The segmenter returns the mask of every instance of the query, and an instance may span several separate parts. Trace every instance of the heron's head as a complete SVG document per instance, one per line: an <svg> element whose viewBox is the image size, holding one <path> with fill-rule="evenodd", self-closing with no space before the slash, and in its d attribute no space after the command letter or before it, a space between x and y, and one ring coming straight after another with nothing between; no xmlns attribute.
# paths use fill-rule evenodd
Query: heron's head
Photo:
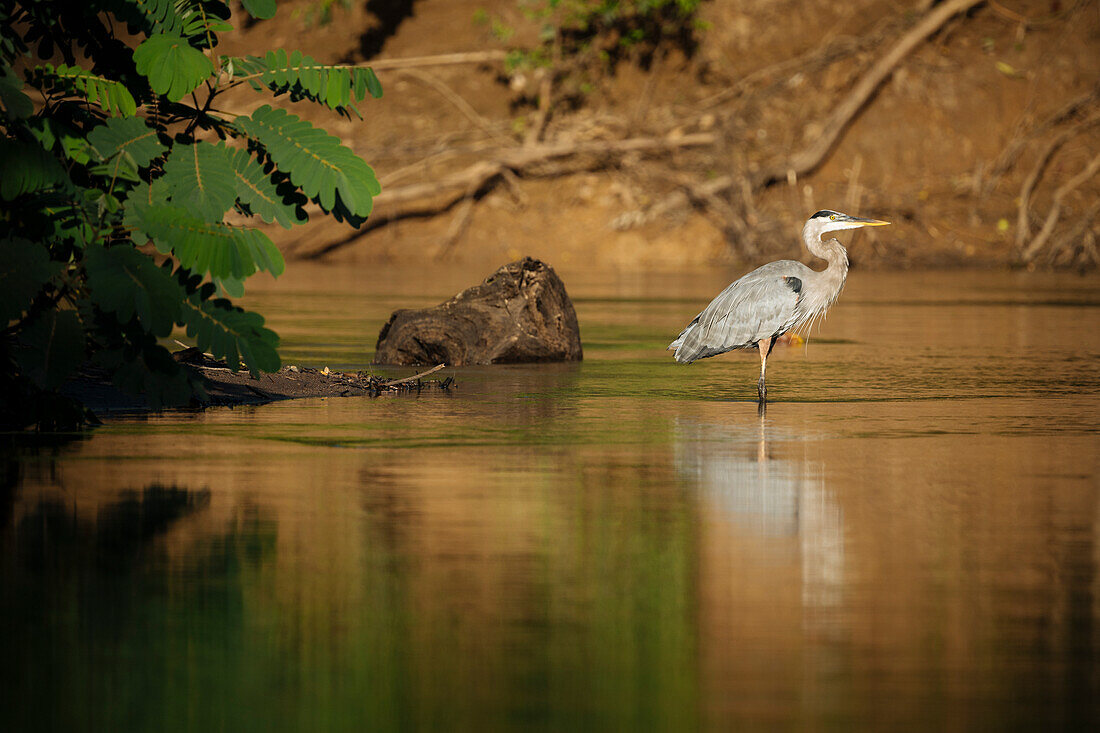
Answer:
<svg viewBox="0 0 1100 733"><path fill-rule="evenodd" d="M805 230L817 238L826 232L859 228L863 227L888 225L890 222L866 218L856 217L831 210L821 210L812 215L805 225Z"/></svg>

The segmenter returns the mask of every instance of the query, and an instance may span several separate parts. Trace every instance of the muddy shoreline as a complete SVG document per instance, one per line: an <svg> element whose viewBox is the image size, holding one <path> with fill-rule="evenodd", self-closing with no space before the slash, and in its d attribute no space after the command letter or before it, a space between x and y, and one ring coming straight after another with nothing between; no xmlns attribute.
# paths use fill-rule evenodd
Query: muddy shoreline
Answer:
<svg viewBox="0 0 1100 733"><path fill-rule="evenodd" d="M198 376L204 387L206 395L183 407L197 408L256 405L291 399L368 396L375 397L385 394L417 394L427 391L448 392L456 388L455 376L441 374L444 365L421 369L408 377L390 378L364 372L342 372L290 365L275 372L254 377L246 370L232 371L225 363L192 353L197 350L190 349L173 355L185 367ZM86 371L80 375L63 390L64 394L77 400L100 419L116 414L156 411L143 397L122 391L112 384L106 374Z"/></svg>

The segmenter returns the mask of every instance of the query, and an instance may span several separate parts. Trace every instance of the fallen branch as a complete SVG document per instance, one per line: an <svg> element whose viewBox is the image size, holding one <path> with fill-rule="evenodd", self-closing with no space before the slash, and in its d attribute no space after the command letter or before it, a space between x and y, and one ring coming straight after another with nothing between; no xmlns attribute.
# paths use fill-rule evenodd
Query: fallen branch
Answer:
<svg viewBox="0 0 1100 733"><path fill-rule="evenodd" d="M382 385L383 387L387 388L415 381L440 370L444 368L447 364L439 364L434 367L423 372L401 379L385 381Z"/></svg>
<svg viewBox="0 0 1100 733"><path fill-rule="evenodd" d="M414 184L385 190L375 198L375 211L371 218L355 232L343 239L326 243L315 249L293 252L297 257L313 259L353 243L369 231L403 218L433 215L447 210L464 199L478 196L497 179L506 179L509 174L521 174L544 164L565 158L592 156L601 162L609 158L619 158L632 153L659 153L683 148L712 145L716 140L712 134L697 133L671 138L634 138L612 141L569 142L533 145L528 147L500 149L489 158L436 181ZM560 168L553 172L562 174L576 170L572 168Z"/></svg>

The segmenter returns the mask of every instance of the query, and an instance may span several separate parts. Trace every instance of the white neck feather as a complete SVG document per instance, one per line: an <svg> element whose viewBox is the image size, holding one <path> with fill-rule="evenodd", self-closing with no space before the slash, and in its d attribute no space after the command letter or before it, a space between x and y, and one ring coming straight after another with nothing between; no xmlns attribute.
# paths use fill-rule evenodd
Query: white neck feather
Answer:
<svg viewBox="0 0 1100 733"><path fill-rule="evenodd" d="M850 227L839 226L825 218L817 218L808 220L803 230L803 241L810 253L828 263L826 269L818 273L818 287L813 290L819 297L820 302L809 304L811 310L823 310L835 301L844 285L849 267L849 262L845 247L834 237L822 243L821 235L829 231L834 231Z"/></svg>

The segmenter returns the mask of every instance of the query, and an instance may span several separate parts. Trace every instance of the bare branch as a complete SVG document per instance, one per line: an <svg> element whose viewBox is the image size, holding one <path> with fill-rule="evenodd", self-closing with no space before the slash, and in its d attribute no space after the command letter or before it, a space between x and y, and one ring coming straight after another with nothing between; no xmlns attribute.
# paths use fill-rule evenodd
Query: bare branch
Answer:
<svg viewBox="0 0 1100 733"><path fill-rule="evenodd" d="M401 73L417 80L433 89L450 102L465 116L489 135L507 144L514 144L512 140L498 131L488 120L481 115L463 98L455 92L439 78L427 73L411 69L403 69Z"/></svg>
<svg viewBox="0 0 1100 733"><path fill-rule="evenodd" d="M447 364L439 364L428 370L400 379L385 381L382 386L386 388L415 381L440 370L444 368Z"/></svg>
<svg viewBox="0 0 1100 733"><path fill-rule="evenodd" d="M657 154L683 148L712 145L716 140L712 134L697 133L670 138L632 138L623 140L553 143L520 148L505 148L466 168L437 180L388 189L375 198L375 213L360 229L344 239L326 243L317 248L295 252L297 256L309 259L316 258L352 243L368 232L393 221L412 216L425 216L445 211L464 199L474 196L498 179L536 169L540 165L563 159L590 157L594 162L583 168L606 164L607 159L619 159L628 154ZM579 170L575 167L558 167L547 174L558 175Z"/></svg>
<svg viewBox="0 0 1100 733"><path fill-rule="evenodd" d="M381 59L374 59L360 66L369 67L376 71L381 70L406 69L419 67L494 62L504 60L506 53L501 50L492 50L488 51L456 53L416 57Z"/></svg>
<svg viewBox="0 0 1100 733"><path fill-rule="evenodd" d="M1094 116L1064 131L1059 135L1052 139L1044 149L1021 187L1018 208L1016 242L1017 248L1022 250L1027 240L1030 236L1030 198L1053 156L1065 143L1089 127L1100 122L1100 116Z"/></svg>
<svg viewBox="0 0 1100 733"><path fill-rule="evenodd" d="M1096 154L1083 170L1060 187L1055 191L1051 208L1042 228L1028 247L1023 253L1022 258L1024 262L1031 262L1043 247L1051 235L1060 217L1063 199L1083 183L1092 179L1100 169L1100 154Z"/></svg>
<svg viewBox="0 0 1100 733"><path fill-rule="evenodd" d="M921 43L940 29L949 19L979 4L982 0L947 0L934 8L918 23L898 40L860 79L855 86L827 117L822 132L808 145L785 161L766 167L749 178L751 189L756 190L811 172L821 165L853 120L871 99L880 86L893 72L897 65ZM697 187L699 196L717 195L738 184L740 178L734 174L715 178ZM658 202L650 211L647 218L654 218L682 204L685 199L683 193L679 191Z"/></svg>
<svg viewBox="0 0 1100 733"><path fill-rule="evenodd" d="M1029 141L1033 138L1077 116L1100 100L1100 83L1088 92L1072 100L1057 110L1028 134L1018 133L998 157L991 170L985 189L990 190L996 181L1014 166Z"/></svg>

